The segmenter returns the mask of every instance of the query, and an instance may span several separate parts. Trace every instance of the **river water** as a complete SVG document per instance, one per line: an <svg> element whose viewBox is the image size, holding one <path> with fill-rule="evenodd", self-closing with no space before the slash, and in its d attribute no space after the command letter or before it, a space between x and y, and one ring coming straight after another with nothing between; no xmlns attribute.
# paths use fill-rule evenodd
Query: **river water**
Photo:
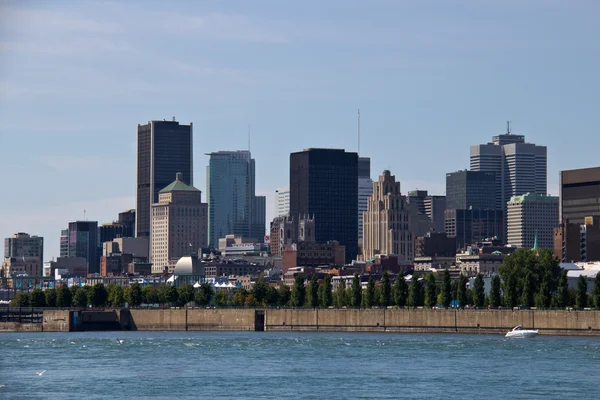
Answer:
<svg viewBox="0 0 600 400"><path fill-rule="evenodd" d="M81 332L77 333L0 333L0 386L0 399L126 399L264 398L341 399L355 398L476 399L597 399L600 380L600 338L544 337L506 340L503 336L485 335L331 333L211 332Z"/></svg>

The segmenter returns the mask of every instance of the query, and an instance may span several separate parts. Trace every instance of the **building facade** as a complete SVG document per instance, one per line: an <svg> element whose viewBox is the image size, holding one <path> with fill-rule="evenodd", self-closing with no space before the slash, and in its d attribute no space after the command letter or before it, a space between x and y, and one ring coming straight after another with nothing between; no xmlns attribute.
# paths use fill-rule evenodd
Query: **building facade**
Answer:
<svg viewBox="0 0 600 400"><path fill-rule="evenodd" d="M547 195L547 147L525 142L525 135L512 135L508 129L507 133L494 136L491 143L470 146L470 170L475 171L496 172L496 196L497 202L495 208L505 210L506 205L512 196L518 196L527 193Z"/></svg>
<svg viewBox="0 0 600 400"><path fill-rule="evenodd" d="M408 203L413 204L418 213L422 215L426 215L428 219L432 222L432 229L436 232L444 232L444 213L446 209L446 196L436 195L429 195L426 190L416 190L412 191L408 191L407 198Z"/></svg>
<svg viewBox="0 0 600 400"><path fill-rule="evenodd" d="M448 237L444 232L431 232L422 237L417 237L415 241L415 257L454 257L456 254L456 238Z"/></svg>
<svg viewBox="0 0 600 400"><path fill-rule="evenodd" d="M77 221L69 223L68 232L68 251L66 256L70 258L75 257L85 258L88 263L88 273L92 274L100 272L100 264L101 248L98 235L98 225L97 221Z"/></svg>
<svg viewBox="0 0 600 400"><path fill-rule="evenodd" d="M39 258L42 263L43 261L43 254L44 242L43 237L34 236L21 232L15 234L9 238L5 238L4 245L4 258L10 258L35 257Z"/></svg>
<svg viewBox="0 0 600 400"><path fill-rule="evenodd" d="M200 248L205 248L207 243L207 227L208 205L201 202L201 191L184 183L183 173L176 173L176 180L159 192L159 201L152 205L152 229L150 243L150 259L153 273L163 273L166 268L171 273L180 257L189 256Z"/></svg>
<svg viewBox="0 0 600 400"><path fill-rule="evenodd" d="M572 223L567 221L560 224L554 231L554 255L564 262L596 261L600 261L600 216L591 216L585 218L583 224Z"/></svg>
<svg viewBox="0 0 600 400"><path fill-rule="evenodd" d="M457 249L463 249L472 244L494 238L503 243L505 239L504 218L504 213L500 210L489 210L469 209L465 210L457 209L451 209L445 211L445 231L448 237L456 239L456 243Z"/></svg>
<svg viewBox="0 0 600 400"><path fill-rule="evenodd" d="M446 174L446 209L460 209L464 210L469 208L483 210L503 209L497 206L496 187L496 175L494 172L472 171L464 170Z"/></svg>
<svg viewBox="0 0 600 400"><path fill-rule="evenodd" d="M410 228L411 221L405 198L401 195L400 182L396 182L395 177L388 170L384 170L378 181L373 184L373 195L369 198L368 209L364 216L363 258L367 261L378 255L396 255L405 260L413 260L414 242L413 234Z"/></svg>
<svg viewBox="0 0 600 400"><path fill-rule="evenodd" d="M586 217L600 216L600 167L581 169L560 171L560 221L563 222L567 219L569 223L579 224L583 224Z"/></svg>
<svg viewBox="0 0 600 400"><path fill-rule="evenodd" d="M346 260L356 260L358 249L358 154L337 149L307 149L290 155L290 216L309 215L315 219L316 242L324 243L334 240L345 246Z"/></svg>
<svg viewBox="0 0 600 400"><path fill-rule="evenodd" d="M553 230L559 225L559 201L558 197L548 196L529 193L519 196L513 196L507 206L507 244L513 246L520 248L533 248L536 243L538 248L553 249Z"/></svg>
<svg viewBox="0 0 600 400"><path fill-rule="evenodd" d="M183 183L193 186L193 137L192 122L188 125L181 125L176 121L151 121L144 125L137 125L137 175L136 198L136 236L151 236L151 204L159 202L159 191L171 183L173 178L178 172L182 172L184 177Z"/></svg>
<svg viewBox="0 0 600 400"><path fill-rule="evenodd" d="M290 207L290 192L289 188L277 188L276 191L276 199L275 197L276 205L275 203L276 209L276 216L281 217L289 215Z"/></svg>
<svg viewBox="0 0 600 400"><path fill-rule="evenodd" d="M370 158L366 157L359 157L358 160L358 240L361 241L363 237L363 215L367 210L368 199L372 195L373 187L373 182L370 176Z"/></svg>
<svg viewBox="0 0 600 400"><path fill-rule="evenodd" d="M217 248L219 239L231 234L238 235L244 237L253 238L258 242L263 242L265 234L266 220L266 200L264 196L255 196L255 160L251 158L251 153L247 151L220 151L207 154L211 157L207 169L207 192L209 212L209 247Z"/></svg>

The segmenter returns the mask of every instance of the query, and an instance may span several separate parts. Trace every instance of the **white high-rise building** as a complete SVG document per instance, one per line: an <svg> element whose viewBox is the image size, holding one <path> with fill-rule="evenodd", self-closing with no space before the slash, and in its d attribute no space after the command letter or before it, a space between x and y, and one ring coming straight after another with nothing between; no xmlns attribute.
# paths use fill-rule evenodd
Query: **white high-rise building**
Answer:
<svg viewBox="0 0 600 400"><path fill-rule="evenodd" d="M507 243L518 248L542 248L553 249L553 229L559 225L559 201L558 197L548 196L529 193L519 196L513 196L507 205Z"/></svg>
<svg viewBox="0 0 600 400"><path fill-rule="evenodd" d="M285 188L280 188L276 189L276 207L277 217L281 217L289 215L290 205L290 192L289 187Z"/></svg>

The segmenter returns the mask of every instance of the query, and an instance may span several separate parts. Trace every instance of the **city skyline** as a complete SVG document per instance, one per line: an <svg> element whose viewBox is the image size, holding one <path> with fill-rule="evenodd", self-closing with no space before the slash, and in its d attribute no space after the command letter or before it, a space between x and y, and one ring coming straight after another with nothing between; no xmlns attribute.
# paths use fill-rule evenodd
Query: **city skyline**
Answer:
<svg viewBox="0 0 600 400"><path fill-rule="evenodd" d="M542 2L487 4L464 2L459 13L450 5L411 4L331 2L331 19L325 23L306 6L268 2L208 4L129 4L103 3L55 4L34 2L2 4L0 99L0 145L11 150L3 152L3 168L13 172L3 176L1 184L13 192L0 200L0 232L5 238L22 231L45 237L45 258L58 256L60 231L68 221L95 220L100 224L114 220L119 212L135 207L135 124L152 119L194 121L195 187L205 188L206 152L244 148L250 124L250 147L257 162L257 195L267 195L267 222L274 216L274 190L287 185L286 161L290 153L309 147L331 147L357 151L356 109L361 108L361 155L372 158L372 179L389 167L402 183L403 193L416 189L428 190L431 195L443 194L446 172L468 168L469 146L488 141L491 136L503 133L506 119L513 121L511 131L548 148L548 193L558 195L558 171L594 166L594 149L598 147L598 80L594 75L600 65L597 37L600 32L592 17L598 14L599 4L591 2L568 4ZM162 21L158 16L169 19L151 26L141 38L137 21ZM149 60L147 54L161 54L160 59ZM234 142L223 147L222 136Z"/></svg>

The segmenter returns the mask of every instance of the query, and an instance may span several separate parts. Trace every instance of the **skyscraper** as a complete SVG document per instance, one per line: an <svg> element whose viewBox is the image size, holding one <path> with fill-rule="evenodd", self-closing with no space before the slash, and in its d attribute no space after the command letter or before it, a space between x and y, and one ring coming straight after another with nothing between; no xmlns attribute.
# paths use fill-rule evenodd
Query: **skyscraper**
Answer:
<svg viewBox="0 0 600 400"><path fill-rule="evenodd" d="M511 197L529 193L547 195L547 148L530 143L525 143L525 135L513 135L507 129L507 133L494 136L491 143L470 146L470 170L475 171L496 172L496 178L497 208L504 210Z"/></svg>
<svg viewBox="0 0 600 400"><path fill-rule="evenodd" d="M11 237L5 238L4 245L4 258L10 258L35 257L39 258L40 262L43 262L43 250L44 242L43 237L31 236L29 234L20 232L15 234Z"/></svg>
<svg viewBox="0 0 600 400"><path fill-rule="evenodd" d="M145 125L138 125L137 132L137 175L136 198L136 236L150 236L151 204L158 202L158 192L171 183L177 172L183 172L183 182L188 185L193 185L193 137L192 124L186 125L181 125L176 120L172 121L151 121Z"/></svg>
<svg viewBox="0 0 600 400"><path fill-rule="evenodd" d="M245 238L254 238L260 242L264 240L266 221L266 200L264 196L255 196L255 160L251 158L251 152L243 150L244 151L223 151L208 153L210 157L209 164L207 168L207 189L209 220L209 247L218 248L219 240L230 234L239 235Z"/></svg>
<svg viewBox="0 0 600 400"><path fill-rule="evenodd" d="M360 241L363 237L363 215L367 210L368 201L373 191L373 182L370 176L370 158L364 157L359 157L358 160L358 238Z"/></svg>
<svg viewBox="0 0 600 400"><path fill-rule="evenodd" d="M290 216L297 217L306 215L315 218L315 240L320 243L335 240L345 247L347 261L356 259L358 248L358 154L335 149L307 149L301 152L291 153L290 158Z"/></svg>
<svg viewBox="0 0 600 400"><path fill-rule="evenodd" d="M276 217L282 217L288 215L290 207L289 188L277 188L276 191Z"/></svg>
<svg viewBox="0 0 600 400"><path fill-rule="evenodd" d="M415 190L413 191L409 191L407 197L407 202L414 205L416 211L420 214L426 215L428 219L432 222L432 226L435 232L444 232L444 213L446 209L446 196L436 195L429 195L427 190Z"/></svg>
<svg viewBox="0 0 600 400"><path fill-rule="evenodd" d="M88 273L100 273L100 265L99 263L101 254L100 249L100 244L98 238L98 225L97 221L78 221L74 222L70 222L68 230L68 257L81 257L86 259L88 263Z"/></svg>
<svg viewBox="0 0 600 400"><path fill-rule="evenodd" d="M557 197L532 194L529 193L521 196L513 196L508 203L507 210L507 244L520 248L533 248L536 240L539 248L553 249L553 229L558 226L559 203Z"/></svg>
<svg viewBox="0 0 600 400"><path fill-rule="evenodd" d="M412 260L414 247L413 236L410 225L410 213L406 206L406 200L401 194L400 185L391 174L389 170L384 170L378 181L374 183L374 191L369 200L368 209L364 216L363 258L368 260L379 254L386 255L399 255L405 260Z"/></svg>
<svg viewBox="0 0 600 400"><path fill-rule="evenodd" d="M501 209L496 198L496 174L492 172L472 171L464 170L446 174L446 209L469 209L469 208L486 210Z"/></svg>
<svg viewBox="0 0 600 400"><path fill-rule="evenodd" d="M586 217L600 216L600 167L560 171L560 221L564 222L566 220L570 223L583 224Z"/></svg>

